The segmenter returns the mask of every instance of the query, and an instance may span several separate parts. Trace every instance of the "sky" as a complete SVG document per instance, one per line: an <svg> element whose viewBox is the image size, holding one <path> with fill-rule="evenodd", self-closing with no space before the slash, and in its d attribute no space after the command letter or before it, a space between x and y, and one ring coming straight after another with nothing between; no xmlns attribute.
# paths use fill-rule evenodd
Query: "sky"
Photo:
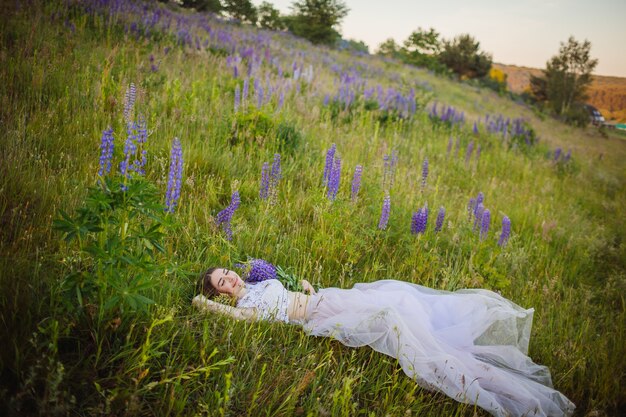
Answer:
<svg viewBox="0 0 626 417"><path fill-rule="evenodd" d="M343 0L350 10L339 29L344 38L365 41L372 54L385 39L394 38L400 45L418 26L424 29L433 28L446 40L467 32L480 42L481 50L491 53L494 62L499 63L545 69L546 62L558 52L561 42L566 42L570 36L581 42L586 39L591 42L591 56L599 61L593 74L626 77L626 53L623 48L626 41L626 0L441 0L437 1L401 0ZM293 0L267 0L284 14L289 13ZM252 1L258 6L262 1Z"/></svg>

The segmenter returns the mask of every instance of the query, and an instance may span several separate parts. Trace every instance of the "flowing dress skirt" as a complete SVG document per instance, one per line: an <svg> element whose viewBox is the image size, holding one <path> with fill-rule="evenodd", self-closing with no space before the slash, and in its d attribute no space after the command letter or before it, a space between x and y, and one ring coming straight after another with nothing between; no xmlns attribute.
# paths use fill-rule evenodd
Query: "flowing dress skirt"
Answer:
<svg viewBox="0 0 626 417"><path fill-rule="evenodd" d="M403 281L383 280L372 283L356 284L353 289L323 288L309 300L304 329L310 335L331 337L350 347L369 346L375 350L398 359L403 371L424 388L442 392L459 402L475 404L496 416L557 416L572 415L575 405L553 388L548 367L535 364L527 355L534 309L525 309L489 290L470 289L453 292L436 290Z"/></svg>

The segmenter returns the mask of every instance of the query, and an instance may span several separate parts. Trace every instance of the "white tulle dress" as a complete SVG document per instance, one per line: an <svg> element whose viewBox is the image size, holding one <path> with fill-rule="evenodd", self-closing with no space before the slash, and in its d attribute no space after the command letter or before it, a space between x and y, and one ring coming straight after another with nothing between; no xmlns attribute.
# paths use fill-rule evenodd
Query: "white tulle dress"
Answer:
<svg viewBox="0 0 626 417"><path fill-rule="evenodd" d="M331 337L350 347L369 346L377 351L398 359L403 371L424 388L442 392L459 402L475 404L496 416L565 416L573 414L575 406L565 396L552 388L550 373L547 367L534 364L527 354L534 309L525 309L491 291L478 289L469 289L453 292L437 290L402 281L384 280L371 283L357 284L351 289L327 288L310 297L307 304L305 321L297 321L309 335ZM288 322L288 292L279 281L273 279L254 284L246 284L247 292L236 305L243 308L256 308L260 319Z"/></svg>
<svg viewBox="0 0 626 417"><path fill-rule="evenodd" d="M348 346L355 347L367 345L379 352L397 358L404 372L424 388L442 392L459 402L475 404L496 416L564 416L573 414L575 406L565 396L552 388L550 373L547 367L534 364L527 354L534 309L525 309L491 291L476 289L461 290L454 292L436 290L401 281L385 280L364 284L357 284L351 289L326 288L310 298L303 328L310 335L331 337Z"/></svg>

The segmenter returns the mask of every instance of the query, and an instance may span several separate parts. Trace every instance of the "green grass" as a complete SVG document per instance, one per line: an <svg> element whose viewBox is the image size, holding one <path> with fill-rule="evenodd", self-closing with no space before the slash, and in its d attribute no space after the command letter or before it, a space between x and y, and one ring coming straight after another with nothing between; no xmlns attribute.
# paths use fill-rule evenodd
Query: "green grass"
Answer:
<svg viewBox="0 0 626 417"><path fill-rule="evenodd" d="M239 323L224 317L198 315L189 304L196 275L211 265L229 265L248 256L264 258L324 287L395 278L443 289L481 287L497 290L520 305L536 308L529 355L537 362L549 366L555 386L577 405L577 414L617 415L624 410L625 354L626 225L621 214L626 204L626 142L611 131L606 139L593 129L580 130L537 118L531 110L485 90L439 78L424 71L368 57L354 57L308 45L290 37L273 35L270 49L287 71L295 59L314 69L312 86L303 81L301 93L289 92L280 113L273 102L262 109L262 118L233 114L234 79L223 54L177 45L172 35L136 39L123 31L123 15L111 22L84 14L81 9L36 1L17 9L14 3L0 5L0 303L2 336L0 399L6 414L247 415L473 415L485 412L416 387L394 360L366 348L351 349L331 340L307 337L299 327L267 323ZM185 163L182 196L164 243L163 272L151 275L152 288L144 294L157 302L144 313L125 311L106 317L96 298L77 309L61 286L70 270L90 263L89 257L51 228L61 209L70 213L82 206L89 186L96 185L101 131L111 125L116 133L115 163L120 161L125 133L122 113L124 92L131 81L140 87L136 110L146 116L149 132L146 176L165 195L171 141L176 136L182 140ZM420 111L410 121L379 123L374 113L357 108L350 117L333 118L322 103L325 92L335 93L333 65L358 66L373 85L406 86L425 81L433 88L421 97L463 109L470 121L488 113L527 118L542 140L527 152L511 150L496 136L473 137L469 127L451 133L462 141L459 156L445 154L451 130L433 123ZM284 168L276 206L258 200L261 166L280 150ZM329 203L320 184L326 149L335 142L344 166L338 200ZM377 230L383 195L383 155L399 150L399 164L391 194L391 215L387 231ZM467 218L466 203L481 190L492 215L492 232L481 243ZM242 203L233 220L234 239L229 243L216 225L215 215L228 204L233 186L240 191ZM429 230L419 238L409 233L411 214L426 203L430 208ZM288 150L275 138L281 123L299 134L298 146ZM496 245L501 219L506 213L512 220L513 235L505 249ZM364 165L361 191L357 202L350 201L350 181L356 163ZM566 166L555 164L544 155L557 147L572 149L572 162ZM481 161L464 162L465 147L472 139L482 145ZM443 232L432 231L438 206L447 208ZM249 128L238 143L231 144L237 119ZM431 171L425 188L421 188L421 164L428 157ZM155 73L150 70L151 53L160 67ZM243 26L236 33L253 33Z"/></svg>

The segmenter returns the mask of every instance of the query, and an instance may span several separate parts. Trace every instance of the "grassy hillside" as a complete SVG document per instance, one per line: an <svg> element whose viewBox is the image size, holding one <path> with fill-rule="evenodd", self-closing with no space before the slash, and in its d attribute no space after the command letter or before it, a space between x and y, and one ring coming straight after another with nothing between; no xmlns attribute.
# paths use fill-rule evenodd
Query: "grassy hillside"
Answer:
<svg viewBox="0 0 626 417"><path fill-rule="evenodd" d="M307 337L299 327L279 324L237 322L222 316L200 316L190 305L195 279L208 266L229 266L248 257L264 258L319 286L351 287L354 283L394 278L442 289L489 288L535 311L530 356L551 369L554 385L577 405L577 415L619 415L625 410L625 353L626 228L622 213L626 203L626 141L618 136L601 137L594 129L580 130L537 118L530 109L483 90L375 57L350 55L316 47L285 34L266 32L151 4L114 1L32 1L0 3L0 337L0 410L3 415L484 415L482 411L420 388L402 372L396 361L365 348L352 350L332 340ZM172 212L163 210L170 177L170 153L175 137L181 141L183 162L179 201ZM326 152L334 143L341 161L341 181L334 201L322 181ZM271 164L279 153L282 172L270 199L259 198L262 168ZM480 234L468 203L481 192L491 214L489 230ZM114 149L110 174L98 176L103 130L113 129ZM232 241L218 221L218 213L228 206L235 189L242 200L231 221ZM426 204L431 209L425 234L411 234L411 216ZM385 195L392 201L386 229L377 228ZM504 215L511 220L512 234L506 245L498 245ZM361 186L355 198L350 194L356 164L363 166ZM143 174L120 175L120 163L127 158ZM442 120L442 110L451 106L461 122ZM446 208L442 230L434 231L438 208ZM136 86L134 107L126 99L131 83ZM515 118L523 118L519 132L512 129Z"/></svg>

